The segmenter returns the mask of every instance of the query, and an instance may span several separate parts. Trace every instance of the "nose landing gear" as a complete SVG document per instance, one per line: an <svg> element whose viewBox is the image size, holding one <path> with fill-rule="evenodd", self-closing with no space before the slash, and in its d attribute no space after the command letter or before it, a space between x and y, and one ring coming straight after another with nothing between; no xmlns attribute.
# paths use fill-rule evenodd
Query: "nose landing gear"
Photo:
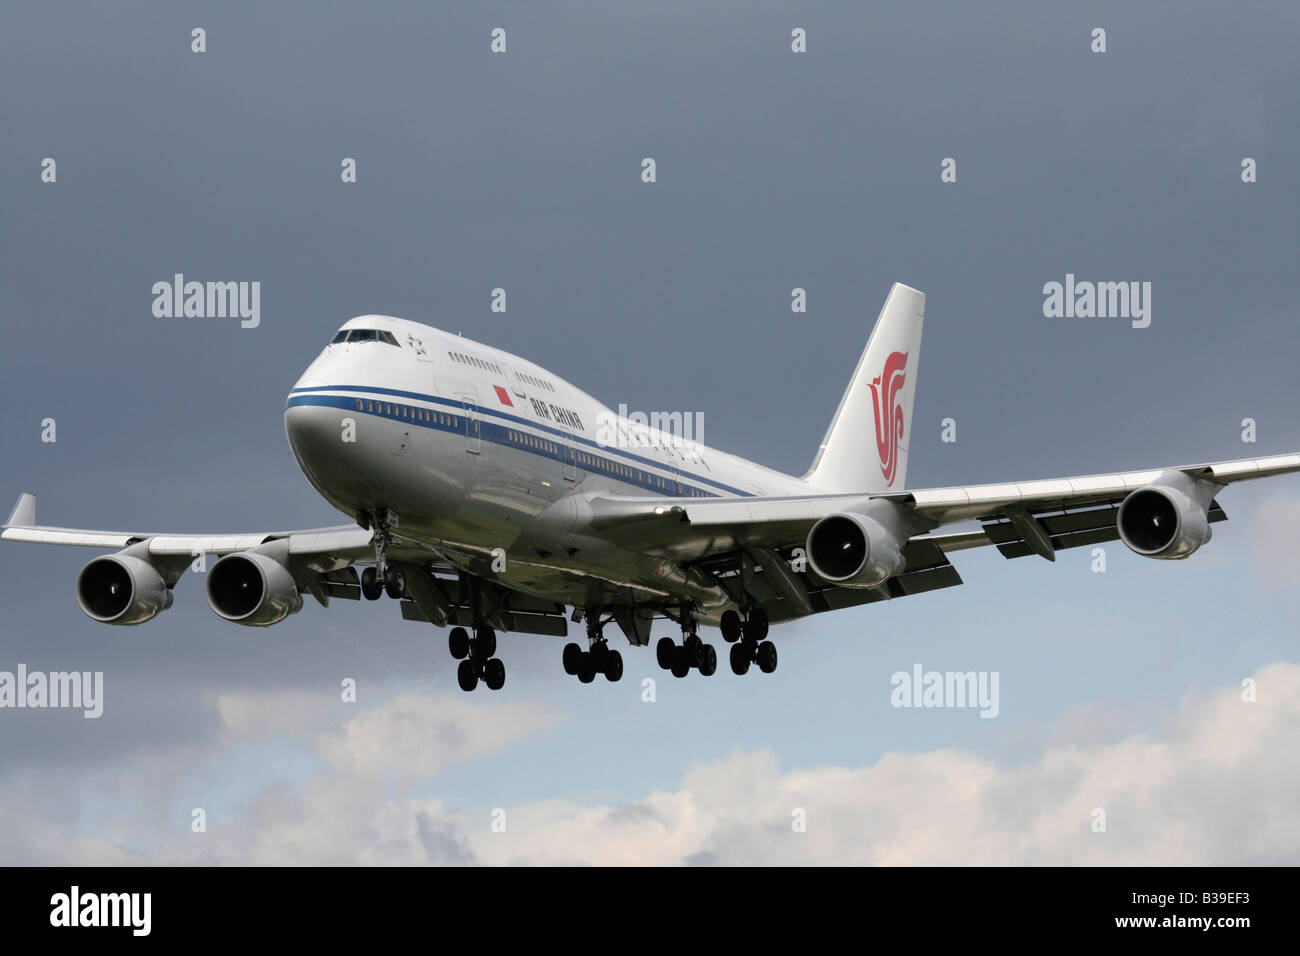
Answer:
<svg viewBox="0 0 1300 956"><path fill-rule="evenodd" d="M361 514L358 520L365 519L361 526L372 528L371 543L375 553L375 566L363 569L361 576L361 594L368 600L376 600L385 592L390 598L401 599L407 591L403 572L387 566L386 553L392 539L391 528L398 525L397 515L389 509L384 508L375 510L373 515L367 512Z"/></svg>

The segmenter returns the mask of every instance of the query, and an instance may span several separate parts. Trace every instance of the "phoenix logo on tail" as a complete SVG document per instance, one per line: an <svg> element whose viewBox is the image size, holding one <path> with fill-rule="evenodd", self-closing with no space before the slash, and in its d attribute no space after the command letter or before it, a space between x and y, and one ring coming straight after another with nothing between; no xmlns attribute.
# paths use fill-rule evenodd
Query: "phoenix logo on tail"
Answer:
<svg viewBox="0 0 1300 956"><path fill-rule="evenodd" d="M878 450L882 473L889 487L894 483L898 464L898 447L904 438L905 424L900 393L905 382L905 371L908 354L903 352L892 352L887 359L881 376L874 379L870 386L875 414Z"/></svg>

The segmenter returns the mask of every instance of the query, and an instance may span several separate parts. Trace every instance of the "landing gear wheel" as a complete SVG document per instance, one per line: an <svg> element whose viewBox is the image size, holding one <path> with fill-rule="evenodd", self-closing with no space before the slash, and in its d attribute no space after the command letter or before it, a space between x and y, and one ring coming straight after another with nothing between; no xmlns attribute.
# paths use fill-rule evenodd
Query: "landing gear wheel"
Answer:
<svg viewBox="0 0 1300 956"><path fill-rule="evenodd" d="M500 659L492 658L486 662L485 666L484 681L490 689L494 691L499 690L503 687L505 680L505 668L503 663Z"/></svg>
<svg viewBox="0 0 1300 956"><path fill-rule="evenodd" d="M769 621L767 613L760 607L753 607L750 612L743 628L745 638L754 642L761 642L766 639L769 629Z"/></svg>
<svg viewBox="0 0 1300 956"><path fill-rule="evenodd" d="M716 672L717 666L717 657L716 652L713 646L709 644L702 644L702 658L697 666L702 676L711 676Z"/></svg>
<svg viewBox="0 0 1300 956"><path fill-rule="evenodd" d="M390 598L399 599L403 597L405 593L405 580L403 572L395 568L389 568L385 570L384 579L384 591Z"/></svg>
<svg viewBox="0 0 1300 956"><path fill-rule="evenodd" d="M691 635L685 639L683 646L685 650L686 657L692 666L702 667L704 662L706 645L697 636Z"/></svg>
<svg viewBox="0 0 1300 956"><path fill-rule="evenodd" d="M730 660L731 668L734 674L741 676L747 673L751 663L751 659L749 649L743 644L733 644L730 650Z"/></svg>
<svg viewBox="0 0 1300 956"><path fill-rule="evenodd" d="M449 633L448 638L448 646L452 657L458 659L465 659L470 654L470 640L468 632L462 627L453 627Z"/></svg>
<svg viewBox="0 0 1300 956"><path fill-rule="evenodd" d="M582 657L577 672L578 679L583 683L590 683L594 680L596 672L595 665L590 652L583 652Z"/></svg>
<svg viewBox="0 0 1300 956"><path fill-rule="evenodd" d="M469 660L463 660L458 667L457 676L459 685L462 690L468 692L472 691L477 687L478 680L473 663Z"/></svg>
<svg viewBox="0 0 1300 956"><path fill-rule="evenodd" d="M756 653L756 660L761 670L765 673L771 673L777 668L777 651L774 644L769 641L764 641L758 645Z"/></svg>
<svg viewBox="0 0 1300 956"><path fill-rule="evenodd" d="M492 657L495 653L497 646L495 631L490 627L483 626L477 629L473 648L476 656L484 660Z"/></svg>
<svg viewBox="0 0 1300 956"><path fill-rule="evenodd" d="M578 674L581 663L582 653L581 647L576 643L569 643L564 648L562 655L563 666L566 674L573 675Z"/></svg>
<svg viewBox="0 0 1300 956"><path fill-rule="evenodd" d="M671 669L673 665L674 655L677 646L671 638L665 637L657 641L656 650L656 655L657 661L660 667L665 670Z"/></svg>
<svg viewBox="0 0 1300 956"><path fill-rule="evenodd" d="M624 667L621 653L617 651L611 651L607 654L604 666L604 674L608 682L616 682L620 680L623 674Z"/></svg>
<svg viewBox="0 0 1300 956"><path fill-rule="evenodd" d="M687 655L685 648L675 645L672 658L671 669L673 676L680 679L686 677L691 667L691 663Z"/></svg>
<svg viewBox="0 0 1300 956"><path fill-rule="evenodd" d="M375 567L365 567L361 575L361 590L364 597L368 600L377 600L383 592L385 586L378 579Z"/></svg>
<svg viewBox="0 0 1300 956"><path fill-rule="evenodd" d="M734 610L728 610L723 613L720 623L720 627L724 640L728 643L735 643L742 635L742 623L739 614Z"/></svg>

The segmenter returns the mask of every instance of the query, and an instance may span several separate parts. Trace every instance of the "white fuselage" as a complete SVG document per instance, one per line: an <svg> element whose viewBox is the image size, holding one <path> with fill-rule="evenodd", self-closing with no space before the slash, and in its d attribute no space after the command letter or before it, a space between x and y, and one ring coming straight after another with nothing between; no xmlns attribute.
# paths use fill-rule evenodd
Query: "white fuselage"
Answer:
<svg viewBox="0 0 1300 956"><path fill-rule="evenodd" d="M663 563L584 534L583 500L598 494L671 497L740 497L810 493L810 486L802 480L624 419L590 396L529 361L425 325L391 317L361 316L344 324L337 339L374 331L375 340L331 342L290 393L285 417L287 435L299 465L317 490L349 518L384 507L399 515L401 536L429 544L454 562L504 552L509 570L502 577L515 588L573 605L666 597L666 577L678 573Z"/></svg>

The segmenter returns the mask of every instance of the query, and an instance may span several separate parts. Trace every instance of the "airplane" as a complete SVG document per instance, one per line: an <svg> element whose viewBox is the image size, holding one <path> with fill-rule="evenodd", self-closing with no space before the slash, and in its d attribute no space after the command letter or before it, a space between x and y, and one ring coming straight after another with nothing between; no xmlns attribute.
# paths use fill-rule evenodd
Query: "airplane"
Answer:
<svg viewBox="0 0 1300 956"><path fill-rule="evenodd" d="M171 607L176 582L197 558L217 557L205 576L206 601L221 618L245 626L270 626L301 610L305 594L327 607L331 599L395 599L403 618L445 628L462 690L505 685L496 633L567 637L569 623L583 624L587 641L563 647L562 668L583 682L620 680L624 660L604 634L612 622L634 648L649 646L653 622L665 618L680 628L682 639L660 638L655 660L676 677L715 674L718 654L700 627L719 628L735 674L776 671L777 651L769 626L808 616L962 584L949 553L989 545L1009 559L1033 555L1052 561L1060 551L1119 539L1136 554L1157 559L1185 559L1211 538L1211 525L1227 518L1215 496L1231 482L1300 471L1300 454L1082 477L912 490L905 486L925 301L923 292L895 283L808 471L798 478L681 438L674 430L617 414L562 378L518 356L418 322L370 314L347 320L291 389L285 411L286 436L298 465L317 493L356 524L280 532L189 534L81 530L37 525L35 495L22 494L0 536L10 541L119 549L91 560L76 578L76 600L90 619L111 625L140 625Z"/></svg>

